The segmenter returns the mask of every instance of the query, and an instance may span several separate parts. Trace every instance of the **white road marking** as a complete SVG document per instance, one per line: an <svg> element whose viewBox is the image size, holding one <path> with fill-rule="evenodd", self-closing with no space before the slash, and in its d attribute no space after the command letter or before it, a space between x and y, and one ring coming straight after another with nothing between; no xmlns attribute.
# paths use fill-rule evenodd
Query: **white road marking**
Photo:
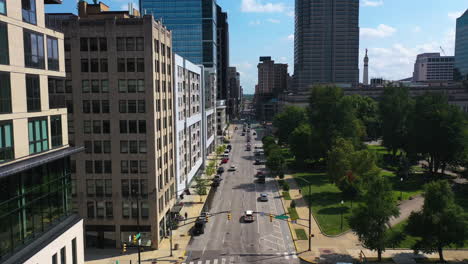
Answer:
<svg viewBox="0 0 468 264"><path fill-rule="evenodd" d="M218 259L215 259L213 262L213 264L217 264L218 263Z"/></svg>
<svg viewBox="0 0 468 264"><path fill-rule="evenodd" d="M202 261L198 261L198 264L202 264Z"/></svg>
<svg viewBox="0 0 468 264"><path fill-rule="evenodd" d="M285 259L289 259L289 253L288 252L284 252L284 255Z"/></svg>
<svg viewBox="0 0 468 264"><path fill-rule="evenodd" d="M230 259L230 263L234 263L234 256L231 256Z"/></svg>
<svg viewBox="0 0 468 264"><path fill-rule="evenodd" d="M221 264L225 264L226 263L226 259L224 258L221 259Z"/></svg>
<svg viewBox="0 0 468 264"><path fill-rule="evenodd" d="M210 260L208 260L204 263L209 264L210 264Z"/></svg>

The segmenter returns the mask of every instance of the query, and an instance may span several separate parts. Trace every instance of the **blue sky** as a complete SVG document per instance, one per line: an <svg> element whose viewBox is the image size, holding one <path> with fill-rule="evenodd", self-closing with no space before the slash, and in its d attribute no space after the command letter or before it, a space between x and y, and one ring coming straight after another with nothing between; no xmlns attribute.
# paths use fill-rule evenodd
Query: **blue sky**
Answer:
<svg viewBox="0 0 468 264"><path fill-rule="evenodd" d="M468 7L468 0L361 0L360 17L360 66L362 79L362 61L365 49L369 48L370 66L369 64L370 77L383 77L389 79L401 79L411 76L416 55L423 52L440 52L441 45L448 56L454 54L455 29L455 19L461 15ZM289 72L293 74L294 48L294 0L218 0L218 4L228 13L230 28L230 58L232 66L236 66L241 74L241 82L245 93L253 93L257 78L257 65L259 56L270 56L277 61L289 64ZM49 5L47 12L75 12L76 0L63 0L64 4L55 6ZM126 7L127 3L133 0L103 0L115 10L119 10Z"/></svg>

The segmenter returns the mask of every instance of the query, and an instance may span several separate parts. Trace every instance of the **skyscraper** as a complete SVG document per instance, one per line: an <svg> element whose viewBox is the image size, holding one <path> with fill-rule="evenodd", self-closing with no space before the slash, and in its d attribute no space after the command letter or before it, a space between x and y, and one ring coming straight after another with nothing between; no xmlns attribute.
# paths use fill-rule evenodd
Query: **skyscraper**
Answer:
<svg viewBox="0 0 468 264"><path fill-rule="evenodd" d="M461 17L457 19L456 28L456 34L455 55L455 67L460 75L459 78L468 79L468 9Z"/></svg>
<svg viewBox="0 0 468 264"><path fill-rule="evenodd" d="M359 0L296 0L295 9L296 16L295 21L295 89L299 91L304 91L309 89L313 84L322 83L332 83L350 85L357 85L359 78L358 60L359 50Z"/></svg>
<svg viewBox="0 0 468 264"><path fill-rule="evenodd" d="M219 89L217 95L217 100L229 100L230 96L230 92L228 86L228 78L229 56L229 32L228 17L226 12L223 12L220 6L217 6L217 43L218 41L217 49L217 53L218 64L217 62L218 70L218 85Z"/></svg>

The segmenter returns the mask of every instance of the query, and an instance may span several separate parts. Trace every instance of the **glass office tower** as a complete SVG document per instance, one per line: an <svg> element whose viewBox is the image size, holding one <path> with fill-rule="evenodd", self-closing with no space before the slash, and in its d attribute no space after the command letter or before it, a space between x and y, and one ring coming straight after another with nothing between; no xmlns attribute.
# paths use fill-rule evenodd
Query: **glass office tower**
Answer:
<svg viewBox="0 0 468 264"><path fill-rule="evenodd" d="M461 17L457 19L456 33L455 56L455 67L461 75L460 77L464 79L468 79L468 9Z"/></svg>
<svg viewBox="0 0 468 264"><path fill-rule="evenodd" d="M173 32L173 46L174 52L196 64L202 64L206 67L212 67L216 68L217 54L217 40L216 36L217 26L216 28L217 17L216 0L141 0L142 14L152 14L157 20L161 20L165 26Z"/></svg>

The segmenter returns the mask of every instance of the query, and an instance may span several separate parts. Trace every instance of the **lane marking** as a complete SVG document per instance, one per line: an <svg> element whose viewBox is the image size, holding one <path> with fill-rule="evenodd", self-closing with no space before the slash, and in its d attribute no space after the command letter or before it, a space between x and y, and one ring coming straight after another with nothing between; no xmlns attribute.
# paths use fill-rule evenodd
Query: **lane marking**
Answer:
<svg viewBox="0 0 468 264"><path fill-rule="evenodd" d="M218 259L215 259L213 262L213 264L217 264L218 263Z"/></svg>
<svg viewBox="0 0 468 264"><path fill-rule="evenodd" d="M230 259L230 263L234 263L234 256L231 256Z"/></svg>
<svg viewBox="0 0 468 264"><path fill-rule="evenodd" d="M202 264L202 261L198 261L198 264Z"/></svg>
<svg viewBox="0 0 468 264"><path fill-rule="evenodd" d="M210 260L208 260L207 259L206 264L210 264Z"/></svg>
<svg viewBox="0 0 468 264"><path fill-rule="evenodd" d="M224 258L221 259L221 264L225 264L226 263L226 259Z"/></svg>

